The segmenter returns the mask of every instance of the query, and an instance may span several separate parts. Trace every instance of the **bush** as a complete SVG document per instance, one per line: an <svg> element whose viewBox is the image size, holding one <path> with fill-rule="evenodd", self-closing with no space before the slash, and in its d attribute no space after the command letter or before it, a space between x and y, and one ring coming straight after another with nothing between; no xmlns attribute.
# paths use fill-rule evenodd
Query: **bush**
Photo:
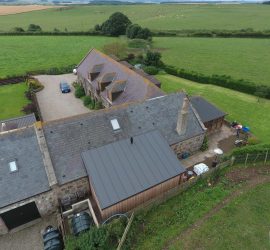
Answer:
<svg viewBox="0 0 270 250"><path fill-rule="evenodd" d="M143 69L147 74L154 75L158 74L159 70L159 69L153 66L146 66L144 67L143 68Z"/></svg>
<svg viewBox="0 0 270 250"><path fill-rule="evenodd" d="M37 92L43 89L45 87L36 79L31 78L27 80L27 84L29 91Z"/></svg>
<svg viewBox="0 0 270 250"><path fill-rule="evenodd" d="M22 108L22 110L25 114L29 114L33 113L37 114L38 112L35 104L34 103L30 103L26 105Z"/></svg>
<svg viewBox="0 0 270 250"><path fill-rule="evenodd" d="M144 60L144 64L148 66L152 66L159 67L163 65L162 61L161 60L161 54L159 52L155 52L149 51L146 54L146 56Z"/></svg>
<svg viewBox="0 0 270 250"><path fill-rule="evenodd" d="M103 108L102 102L98 101L96 102L95 103L95 109L98 110Z"/></svg>
<svg viewBox="0 0 270 250"><path fill-rule="evenodd" d="M26 31L31 32L41 32L42 30L40 26L35 24L31 24L28 26L28 30Z"/></svg>
<svg viewBox="0 0 270 250"><path fill-rule="evenodd" d="M30 90L26 91L25 92L25 96L27 99L32 101L32 94Z"/></svg>
<svg viewBox="0 0 270 250"><path fill-rule="evenodd" d="M85 96L83 100L84 105L88 107L88 106L92 104L93 102L90 96Z"/></svg>
<svg viewBox="0 0 270 250"><path fill-rule="evenodd" d="M200 150L202 151L206 151L208 148L209 147L208 142L208 138L205 136L202 144Z"/></svg>
<svg viewBox="0 0 270 250"><path fill-rule="evenodd" d="M76 98L80 98L84 96L85 96L85 92L83 87L81 85L77 85L77 87L75 87L75 96Z"/></svg>
<svg viewBox="0 0 270 250"><path fill-rule="evenodd" d="M14 32L21 33L26 31L21 27L15 27L12 31Z"/></svg>

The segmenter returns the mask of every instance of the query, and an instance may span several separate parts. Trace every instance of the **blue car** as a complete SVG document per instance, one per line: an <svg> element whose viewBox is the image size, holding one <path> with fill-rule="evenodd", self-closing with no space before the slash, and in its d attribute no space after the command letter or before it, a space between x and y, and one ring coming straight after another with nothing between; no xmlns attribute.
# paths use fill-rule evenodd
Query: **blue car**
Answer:
<svg viewBox="0 0 270 250"><path fill-rule="evenodd" d="M62 93L67 93L71 92L70 86L65 82L60 82L60 89Z"/></svg>

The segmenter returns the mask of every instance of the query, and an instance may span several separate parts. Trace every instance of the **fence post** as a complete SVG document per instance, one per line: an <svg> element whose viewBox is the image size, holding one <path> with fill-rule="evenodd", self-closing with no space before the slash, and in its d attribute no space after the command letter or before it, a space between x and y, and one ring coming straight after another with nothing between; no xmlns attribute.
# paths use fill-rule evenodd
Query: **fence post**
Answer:
<svg viewBox="0 0 270 250"><path fill-rule="evenodd" d="M264 162L265 166L266 164L268 155L268 151L270 150L267 150Z"/></svg>
<svg viewBox="0 0 270 250"><path fill-rule="evenodd" d="M246 166L249 154L247 153L245 161L245 166Z"/></svg>

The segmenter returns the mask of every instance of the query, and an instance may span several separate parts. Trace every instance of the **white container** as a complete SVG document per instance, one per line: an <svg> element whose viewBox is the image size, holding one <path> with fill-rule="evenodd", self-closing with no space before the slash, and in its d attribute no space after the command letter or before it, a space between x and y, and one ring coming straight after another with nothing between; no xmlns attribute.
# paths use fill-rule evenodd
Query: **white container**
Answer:
<svg viewBox="0 0 270 250"><path fill-rule="evenodd" d="M193 170L198 176L208 171L209 171L209 167L207 165L203 163L198 163L200 164L195 165Z"/></svg>

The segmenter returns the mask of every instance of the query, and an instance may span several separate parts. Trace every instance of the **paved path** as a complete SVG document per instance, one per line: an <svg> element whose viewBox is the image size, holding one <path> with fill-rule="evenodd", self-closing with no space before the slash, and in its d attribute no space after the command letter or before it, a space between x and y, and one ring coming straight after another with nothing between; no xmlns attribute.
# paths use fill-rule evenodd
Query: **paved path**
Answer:
<svg viewBox="0 0 270 250"><path fill-rule="evenodd" d="M71 86L72 82L76 81L76 76L72 74L66 74L62 75L41 75L35 76L44 86L43 90L37 93L37 98L40 108L43 121L50 121L86 113L91 111L84 106L82 100L78 99L74 96L74 89L72 85ZM60 80L65 80L70 84L71 88L71 93L62 94L59 87Z"/></svg>
<svg viewBox="0 0 270 250"><path fill-rule="evenodd" d="M57 223L56 214L52 215L44 218L39 222L29 227L17 232L11 233L1 236L0 237L0 250L43 250L43 243L41 233L48 225L57 226Z"/></svg>

